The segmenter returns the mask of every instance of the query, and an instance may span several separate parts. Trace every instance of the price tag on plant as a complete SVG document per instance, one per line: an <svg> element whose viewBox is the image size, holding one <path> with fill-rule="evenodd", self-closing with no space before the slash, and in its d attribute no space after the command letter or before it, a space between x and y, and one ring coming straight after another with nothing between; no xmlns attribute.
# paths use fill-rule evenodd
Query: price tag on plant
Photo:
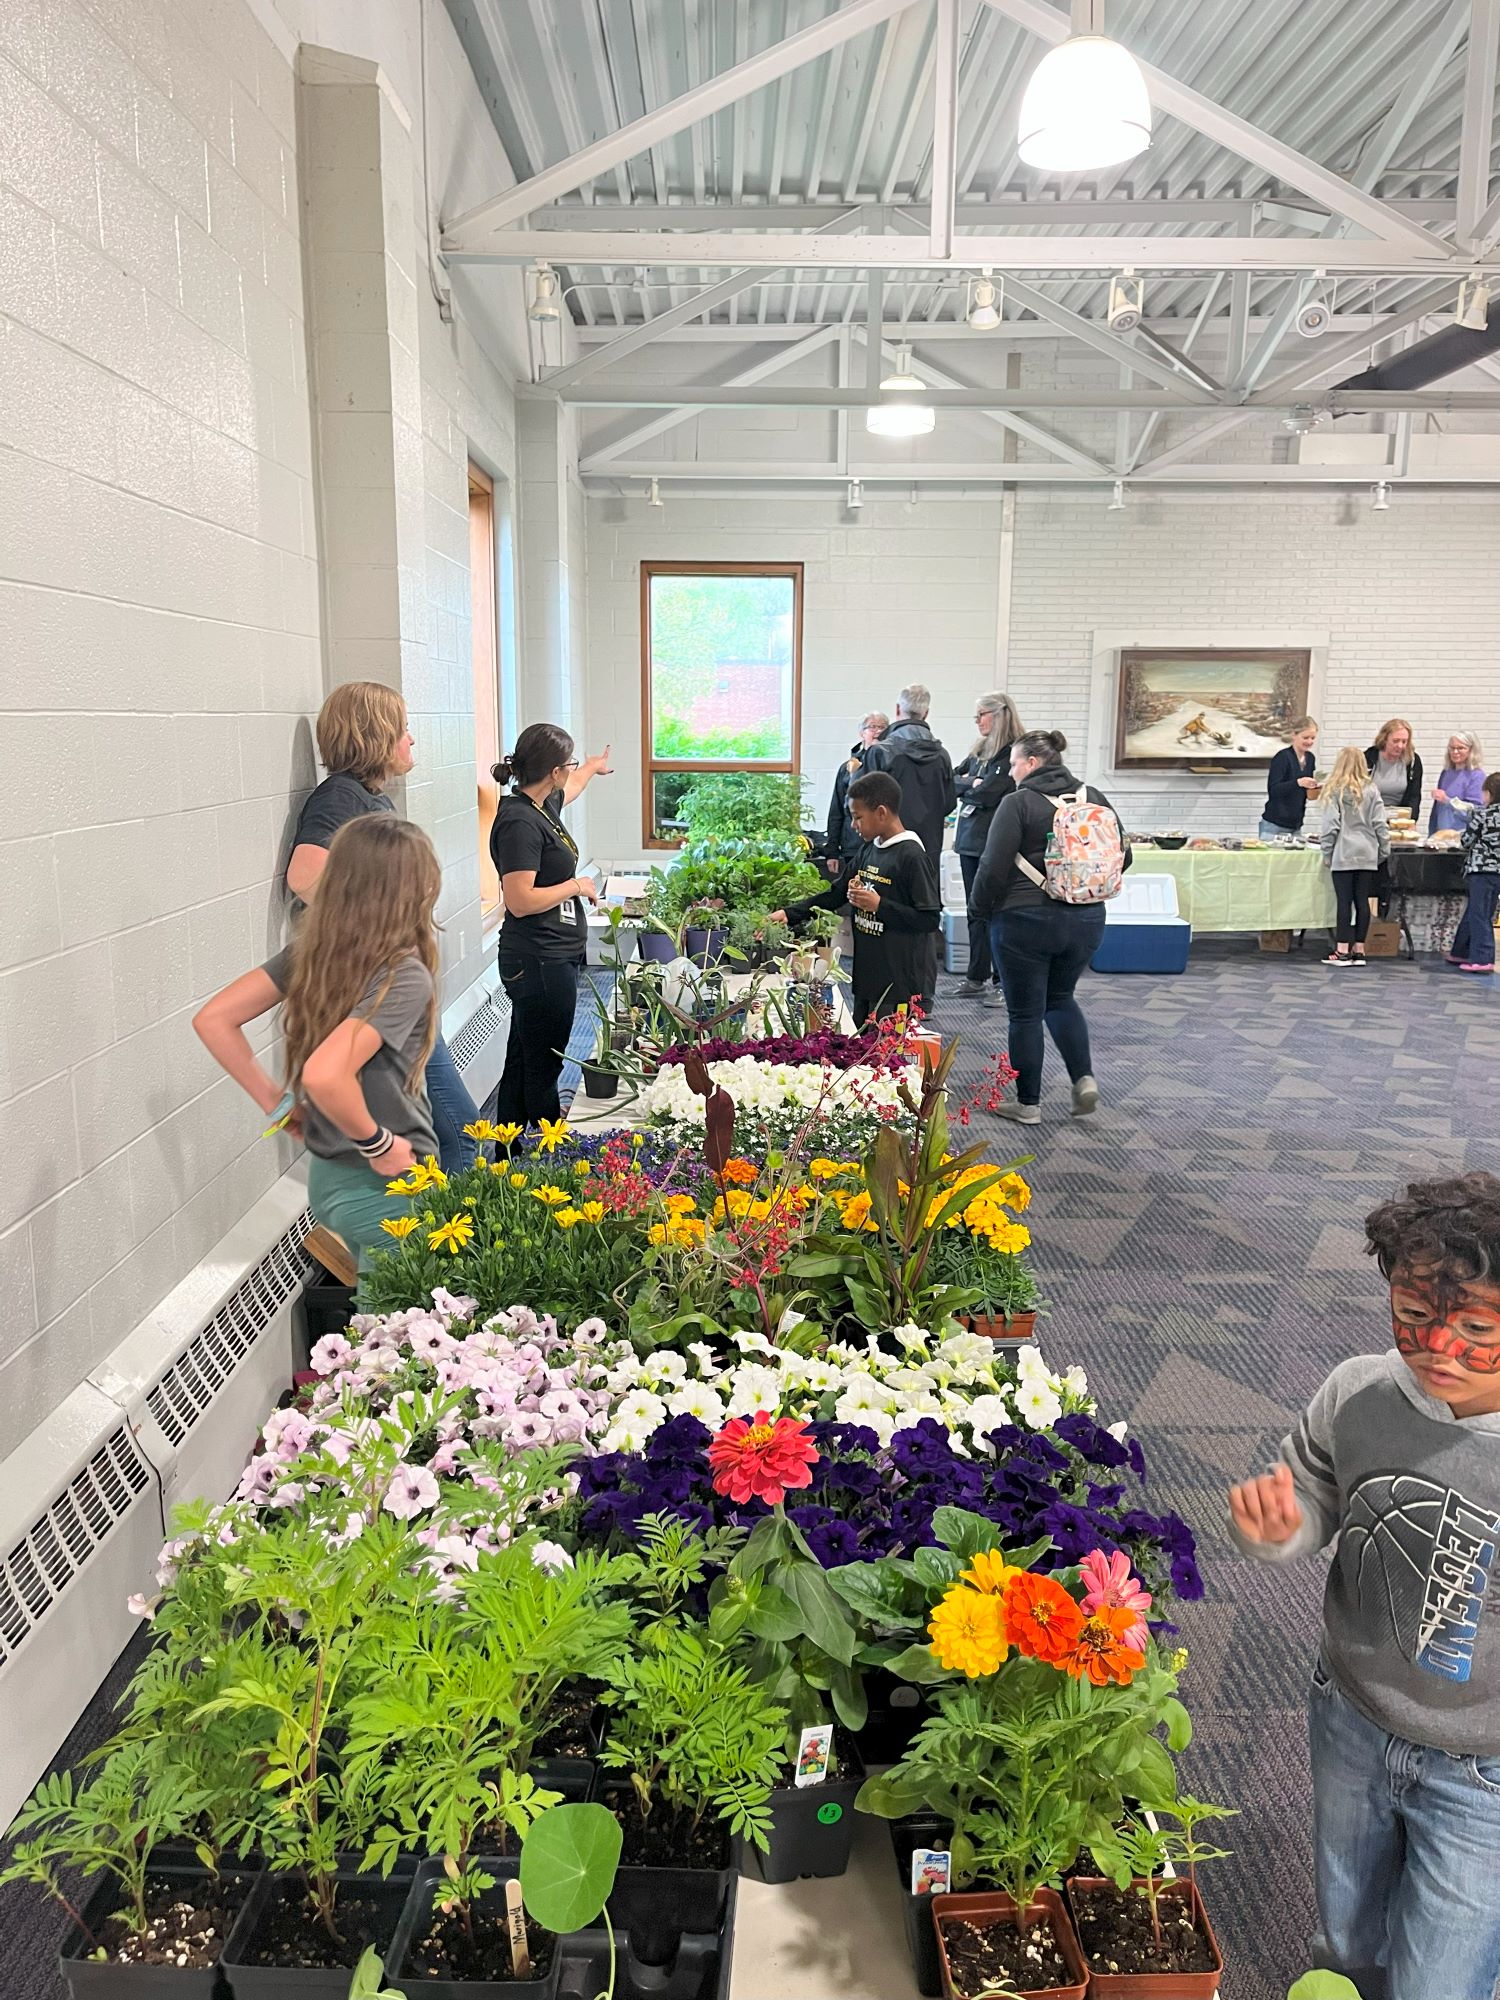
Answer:
<svg viewBox="0 0 1500 2000"><path fill-rule="evenodd" d="M505 1903L512 1957L512 1970L516 1980L529 1980L532 1974L526 1928L522 1888L519 1880L512 1878L505 1883Z"/></svg>
<svg viewBox="0 0 1500 2000"><path fill-rule="evenodd" d="M801 1788L823 1784L828 1777L832 1754L832 1725L818 1725L805 1728L800 1736L794 1779L794 1787Z"/></svg>
<svg viewBox="0 0 1500 2000"><path fill-rule="evenodd" d="M920 1896L947 1893L951 1886L952 1858L950 1852L917 1848L911 1855L911 1893Z"/></svg>

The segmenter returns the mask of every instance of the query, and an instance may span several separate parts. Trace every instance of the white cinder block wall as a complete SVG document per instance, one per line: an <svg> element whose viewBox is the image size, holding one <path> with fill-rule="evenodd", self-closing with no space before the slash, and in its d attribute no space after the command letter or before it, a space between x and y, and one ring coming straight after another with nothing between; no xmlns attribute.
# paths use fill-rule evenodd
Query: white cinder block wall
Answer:
<svg viewBox="0 0 1500 2000"><path fill-rule="evenodd" d="M1473 728L1500 765L1500 677L1492 658L1500 619L1500 571L1489 556L1500 528L1500 497L1487 491L1400 489L1385 513L1337 492L1134 491L1124 512L1107 511L1108 490L1022 487L1015 492L1010 594L1003 593L1001 492L866 487L864 508L850 514L841 488L690 492L664 484L665 508L652 510L637 491L588 503L590 732L614 737L623 781L595 787L594 851L614 862L640 857L640 712L639 562L642 558L804 561L803 743L809 808L821 819L836 766L867 707L890 708L903 682L922 679L933 689L932 723L956 757L969 747L974 697L993 686L1009 689L1027 726L1062 728L1076 769L1108 785L1131 827L1253 833L1263 792L1257 779L1114 778L1112 691L1098 692L1100 642L1315 644L1314 700L1325 750L1367 742L1387 715L1406 715L1434 777L1452 729Z"/></svg>
<svg viewBox="0 0 1500 2000"><path fill-rule="evenodd" d="M5 636L2 736L10 775L0 806L0 1101L9 1146L0 1209L0 1458L202 1258L289 1161L289 1146L260 1141L255 1112L202 1054L188 1026L195 1004L281 941L280 871L295 810L315 775L309 723L334 672L322 657L301 239L295 44L311 41L379 62L411 128L411 192L397 191L411 240L422 420L402 491L420 553L396 664L420 743L406 808L432 832L445 862L445 999L455 1002L487 963L477 907L465 460L470 451L503 479L515 473L511 384L523 365L519 280L456 281L457 324L441 323L425 267L418 4L413 0L49 0L0 7L0 616ZM457 210L512 179L444 9L426 13L431 167L438 200Z"/></svg>

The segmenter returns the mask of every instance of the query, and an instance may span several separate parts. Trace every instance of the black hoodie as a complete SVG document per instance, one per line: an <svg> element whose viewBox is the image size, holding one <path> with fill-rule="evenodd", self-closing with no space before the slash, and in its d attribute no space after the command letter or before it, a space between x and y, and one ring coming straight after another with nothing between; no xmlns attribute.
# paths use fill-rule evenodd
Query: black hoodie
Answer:
<svg viewBox="0 0 1500 2000"><path fill-rule="evenodd" d="M1046 848L1053 821L1053 801L1062 794L1079 791L1079 782L1061 762L1042 766L1030 774L1013 793L1002 799L994 814L985 851L970 895L970 910L982 920L1008 909L1072 907L1056 902L1015 866L1018 853L1044 873ZM1086 787L1089 801L1109 806L1109 802L1095 786ZM1133 860L1121 825L1121 839L1127 868Z"/></svg>
<svg viewBox="0 0 1500 2000"><path fill-rule="evenodd" d="M812 908L841 909L847 905L849 885L856 875L881 897L876 911L851 908L854 947L852 986L858 1020L893 1010L916 996L930 1012L936 985L940 898L937 872L913 831L905 829L881 842L861 842L858 854L827 890L787 909L788 922L795 928Z"/></svg>
<svg viewBox="0 0 1500 2000"><path fill-rule="evenodd" d="M940 867L945 819L956 803L953 769L948 752L925 723L902 717L888 727L865 754L865 771L886 771L897 779L902 791L900 814L904 827L917 833L935 867Z"/></svg>

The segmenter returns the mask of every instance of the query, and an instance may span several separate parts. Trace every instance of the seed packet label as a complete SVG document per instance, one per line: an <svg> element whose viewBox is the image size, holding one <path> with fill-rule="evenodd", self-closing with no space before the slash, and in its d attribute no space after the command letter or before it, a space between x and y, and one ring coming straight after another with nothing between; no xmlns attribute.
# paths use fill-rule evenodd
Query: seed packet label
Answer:
<svg viewBox="0 0 1500 2000"><path fill-rule="evenodd" d="M914 1850L911 1859L911 1893L919 1896L947 1893L951 1885L951 1853L919 1848Z"/></svg>
<svg viewBox="0 0 1500 2000"><path fill-rule="evenodd" d="M797 1788L820 1785L827 1780L832 1751L832 1725L819 1725L806 1728L801 1732L794 1781Z"/></svg>
<svg viewBox="0 0 1500 2000"><path fill-rule="evenodd" d="M512 1958L512 1969L516 1980L527 1980L532 1978L521 1885L517 1879L511 1878L505 1883L505 1903Z"/></svg>

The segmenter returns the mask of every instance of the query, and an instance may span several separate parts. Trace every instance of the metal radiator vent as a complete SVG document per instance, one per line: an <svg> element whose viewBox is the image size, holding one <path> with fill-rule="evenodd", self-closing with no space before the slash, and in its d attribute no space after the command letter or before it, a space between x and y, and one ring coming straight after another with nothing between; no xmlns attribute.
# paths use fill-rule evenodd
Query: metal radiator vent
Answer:
<svg viewBox="0 0 1500 2000"><path fill-rule="evenodd" d="M498 1007L494 996L489 996L474 1013L450 1046L457 1066L461 1072L471 1065L508 1017L508 1007L503 1014Z"/></svg>
<svg viewBox="0 0 1500 2000"><path fill-rule="evenodd" d="M15 1651L152 1479L151 1469L128 1429L121 1425L104 1442L89 1463L57 1497L24 1538L0 1560L0 1665Z"/></svg>
<svg viewBox="0 0 1500 2000"><path fill-rule="evenodd" d="M242 1282L146 1397L147 1410L170 1445L179 1446L252 1347L290 1298L300 1292L312 1270L302 1245L312 1221L306 1210Z"/></svg>

